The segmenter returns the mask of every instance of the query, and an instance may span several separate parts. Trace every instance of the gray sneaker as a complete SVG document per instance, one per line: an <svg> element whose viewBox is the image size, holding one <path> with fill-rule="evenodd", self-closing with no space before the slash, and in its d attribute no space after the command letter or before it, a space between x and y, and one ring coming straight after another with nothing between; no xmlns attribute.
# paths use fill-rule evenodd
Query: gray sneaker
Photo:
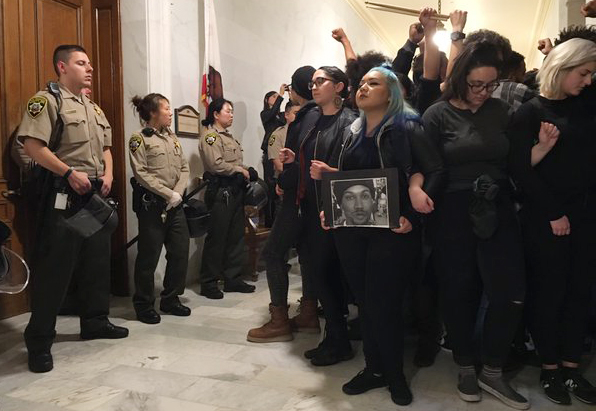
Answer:
<svg viewBox="0 0 596 411"><path fill-rule="evenodd" d="M471 374L461 375L460 373L459 377L459 382L457 387L459 396L463 400L467 402L477 402L481 401L481 391L478 384L477 378L475 374Z"/></svg>
<svg viewBox="0 0 596 411"><path fill-rule="evenodd" d="M528 400L517 392L502 378L494 379L488 378L482 374L478 378L478 383L481 388L494 396L510 407L521 410L525 410L530 408L530 404Z"/></svg>

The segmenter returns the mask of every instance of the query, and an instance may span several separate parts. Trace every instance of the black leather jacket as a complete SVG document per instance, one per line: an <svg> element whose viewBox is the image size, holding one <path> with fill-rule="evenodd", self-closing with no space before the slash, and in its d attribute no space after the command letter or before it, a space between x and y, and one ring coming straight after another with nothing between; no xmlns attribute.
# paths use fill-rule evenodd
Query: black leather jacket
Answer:
<svg viewBox="0 0 596 411"><path fill-rule="evenodd" d="M384 122L376 136L380 163L382 168L397 168L399 173L400 193L400 204L402 212L406 217L413 214L413 209L408 195L409 179L413 173L421 172L424 176L424 190L432 199L442 190L446 180L446 170L443 165L443 160L432 141L427 138L419 120L410 119L398 124L393 116ZM362 127L362 119L357 119L346 131L344 137L344 143L339 157L338 168L342 170L342 160L344 149L350 146L360 134Z"/></svg>
<svg viewBox="0 0 596 411"><path fill-rule="evenodd" d="M319 108L315 107L302 122L296 147L295 142L293 148L286 142L286 147L291 148L296 154L296 161L289 165L285 166L284 170L283 189L286 190L298 189L300 176L299 153L300 149L308 139L315 138L315 159L322 161L332 167L337 167L345 133L356 118L356 114L348 108L343 108L336 114L336 118L330 126L314 135L312 132L316 125L316 120L313 116L313 112L321 115Z"/></svg>

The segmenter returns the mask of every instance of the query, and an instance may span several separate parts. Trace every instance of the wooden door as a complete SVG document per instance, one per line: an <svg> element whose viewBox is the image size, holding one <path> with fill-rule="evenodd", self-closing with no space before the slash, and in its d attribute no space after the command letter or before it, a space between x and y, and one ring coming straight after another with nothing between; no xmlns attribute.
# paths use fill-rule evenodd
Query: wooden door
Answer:
<svg viewBox="0 0 596 411"><path fill-rule="evenodd" d="M93 98L104 111L106 116L112 127L112 155L114 159L114 180L111 194L118 202L119 226L112 238L112 266L111 275L112 293L121 296L128 295L127 256L125 249L127 240L126 229L126 173L124 128L123 121L122 61L121 54L121 42L119 0L92 0L92 30L93 52L91 59L95 71L94 75Z"/></svg>
<svg viewBox="0 0 596 411"><path fill-rule="evenodd" d="M95 49L92 19L93 15L92 0L0 0L1 9L0 14L0 144L3 154L0 159L0 218L13 228L10 246L15 252L29 257L33 245L30 233L34 231L35 223L24 198L19 195L20 182L18 169L9 159L10 141L17 129L24 111L26 101L39 90L44 88L47 82L56 78L52 63L53 50L60 44L80 44L86 49L91 59L95 56ZM0 294L0 318L4 318L28 311L28 292L15 295ZM113 125L122 123L121 107L115 109L108 105L104 106L99 102L103 109L114 118L108 117ZM103 95L106 102L114 101L122 97L109 97L106 90ZM95 69L94 78L101 76L102 67ZM118 15L118 0L113 0L113 9ZM94 94L101 94L98 84L94 82ZM124 158L114 157L115 163L122 163ZM122 235L123 226L120 225L118 234ZM103 28L99 27L96 33L103 33ZM119 57L120 43L113 47L118 50ZM121 211L121 220L126 218Z"/></svg>

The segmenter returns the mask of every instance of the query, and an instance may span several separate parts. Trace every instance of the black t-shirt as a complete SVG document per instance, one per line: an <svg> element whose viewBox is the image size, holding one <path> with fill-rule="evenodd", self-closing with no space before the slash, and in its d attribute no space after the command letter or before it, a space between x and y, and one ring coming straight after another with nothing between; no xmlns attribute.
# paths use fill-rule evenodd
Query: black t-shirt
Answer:
<svg viewBox="0 0 596 411"><path fill-rule="evenodd" d="M457 108L447 101L441 101L433 105L424 113L422 120L426 135L435 142L444 159L444 165L448 173L446 192L472 189L472 184L481 174L486 174L497 180L507 180L507 161L509 146L507 131L510 120L510 105L498 99L490 98L475 113L471 111Z"/></svg>
<svg viewBox="0 0 596 411"><path fill-rule="evenodd" d="M304 159L304 165L301 164L301 168L304 167L304 172L302 175L306 182L307 195L311 194L314 195L315 191L315 182L310 176L310 167L311 163L315 158L315 151L317 139L317 134L331 125L337 117L336 115L321 115L316 124L302 148ZM302 157L299 161L303 161Z"/></svg>
<svg viewBox="0 0 596 411"><path fill-rule="evenodd" d="M369 137L362 137L347 148L344 151L342 159L342 170L348 170L376 169L381 167L378 148L377 149L376 135Z"/></svg>
<svg viewBox="0 0 596 411"><path fill-rule="evenodd" d="M521 186L524 194L524 199L533 211L549 221L556 220L568 213L570 209L586 201L586 194L592 193L591 199L596 189L596 122L593 109L583 95L562 100L550 100L540 96L525 103L517 110L514 116L511 131L511 168L514 176ZM561 133L555 145L537 166L531 167L531 149L537 143L541 122L547 122L556 125Z"/></svg>

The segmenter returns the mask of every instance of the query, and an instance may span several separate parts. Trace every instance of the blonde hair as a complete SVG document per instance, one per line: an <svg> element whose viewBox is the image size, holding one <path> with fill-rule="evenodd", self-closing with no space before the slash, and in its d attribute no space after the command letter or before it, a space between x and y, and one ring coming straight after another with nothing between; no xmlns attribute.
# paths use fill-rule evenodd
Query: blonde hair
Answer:
<svg viewBox="0 0 596 411"><path fill-rule="evenodd" d="M596 61L596 44L588 40L578 38L574 38L558 45L548 54L537 76L537 80L540 85L540 93L548 98L558 98L562 97L561 84L566 75L574 68L589 62Z"/></svg>

